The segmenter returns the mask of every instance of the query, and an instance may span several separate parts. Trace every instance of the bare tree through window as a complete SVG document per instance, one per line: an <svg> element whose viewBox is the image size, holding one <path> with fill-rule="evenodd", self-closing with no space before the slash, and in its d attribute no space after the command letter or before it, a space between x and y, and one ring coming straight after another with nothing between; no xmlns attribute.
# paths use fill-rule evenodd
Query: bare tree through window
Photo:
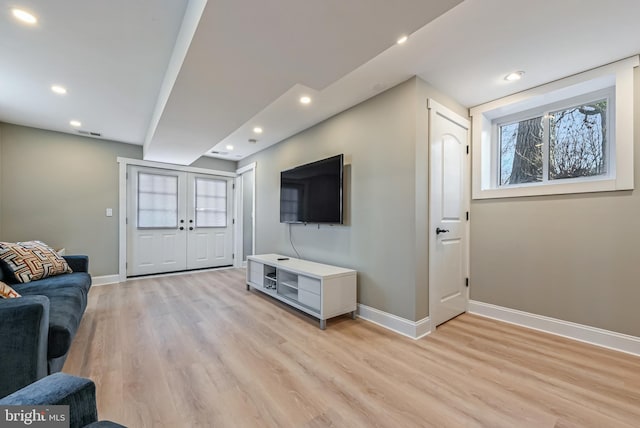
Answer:
<svg viewBox="0 0 640 428"><path fill-rule="evenodd" d="M607 100L578 106L573 108L551 113L549 119L550 131L549 179L556 179L595 176L606 174L606 120Z"/></svg>
<svg viewBox="0 0 640 428"><path fill-rule="evenodd" d="M499 174L500 185L509 185L571 178L597 176L607 174L607 99L588 103L508 124L500 125L499 130L500 169ZM546 159L548 166L548 177L544 176ZM544 159L545 145L548 158Z"/></svg>

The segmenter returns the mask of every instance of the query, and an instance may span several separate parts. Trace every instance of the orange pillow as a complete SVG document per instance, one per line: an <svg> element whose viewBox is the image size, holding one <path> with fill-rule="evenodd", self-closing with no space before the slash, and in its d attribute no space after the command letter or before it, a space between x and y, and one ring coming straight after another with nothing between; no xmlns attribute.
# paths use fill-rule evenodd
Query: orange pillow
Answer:
<svg viewBox="0 0 640 428"><path fill-rule="evenodd" d="M7 284L1 281L0 282L0 297L4 298L4 299L21 297L22 296L18 293L11 287Z"/></svg>

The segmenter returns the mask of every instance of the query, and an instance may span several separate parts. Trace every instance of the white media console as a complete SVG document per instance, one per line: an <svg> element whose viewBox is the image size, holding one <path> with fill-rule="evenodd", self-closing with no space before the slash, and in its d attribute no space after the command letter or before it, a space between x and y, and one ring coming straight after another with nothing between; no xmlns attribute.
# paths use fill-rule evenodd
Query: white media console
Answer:
<svg viewBox="0 0 640 428"><path fill-rule="evenodd" d="M288 257L275 254L248 256L247 269L247 291L252 287L313 316L320 320L320 328L324 330L326 326L326 320L339 315L349 313L355 318L357 302L356 291L356 271L352 270Z"/></svg>

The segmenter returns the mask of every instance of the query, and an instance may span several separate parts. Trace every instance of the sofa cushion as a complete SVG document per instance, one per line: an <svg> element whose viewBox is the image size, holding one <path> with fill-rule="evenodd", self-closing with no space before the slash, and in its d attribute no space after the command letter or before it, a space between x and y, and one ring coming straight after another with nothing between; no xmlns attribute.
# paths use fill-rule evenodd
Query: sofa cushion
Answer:
<svg viewBox="0 0 640 428"><path fill-rule="evenodd" d="M27 295L48 294L44 291L50 288L71 287L81 288L86 295L88 293L91 283L91 278L89 274L85 272L73 272L73 273L55 276L32 282L23 284L10 284L20 294Z"/></svg>
<svg viewBox="0 0 640 428"><path fill-rule="evenodd" d="M0 297L3 298L14 298L21 297L21 295L15 291L12 287L5 283L1 281L0 282Z"/></svg>
<svg viewBox="0 0 640 428"><path fill-rule="evenodd" d="M4 242L0 242L0 258L10 270L18 281L22 283L26 283L51 276L72 272L64 258L58 255L56 251L40 241L29 241L16 243Z"/></svg>
<svg viewBox="0 0 640 428"><path fill-rule="evenodd" d="M88 292L91 282L89 274L82 271L44 279L26 284L20 284L13 286L23 295L43 295L49 298L50 304L48 342L47 358L49 359L61 357L67 353L78 328L87 303Z"/></svg>

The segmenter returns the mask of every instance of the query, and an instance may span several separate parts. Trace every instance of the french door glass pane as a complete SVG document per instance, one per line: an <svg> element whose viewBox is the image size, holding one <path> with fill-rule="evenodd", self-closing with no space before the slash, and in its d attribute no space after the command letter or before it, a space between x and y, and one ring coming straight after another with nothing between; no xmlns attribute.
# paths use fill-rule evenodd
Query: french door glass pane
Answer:
<svg viewBox="0 0 640 428"><path fill-rule="evenodd" d="M204 178L196 176L195 181L196 217L196 227L227 227L227 184L226 180Z"/></svg>
<svg viewBox="0 0 640 428"><path fill-rule="evenodd" d="M138 217L137 228L173 228L177 227L178 221L178 176L154 174L138 172Z"/></svg>

